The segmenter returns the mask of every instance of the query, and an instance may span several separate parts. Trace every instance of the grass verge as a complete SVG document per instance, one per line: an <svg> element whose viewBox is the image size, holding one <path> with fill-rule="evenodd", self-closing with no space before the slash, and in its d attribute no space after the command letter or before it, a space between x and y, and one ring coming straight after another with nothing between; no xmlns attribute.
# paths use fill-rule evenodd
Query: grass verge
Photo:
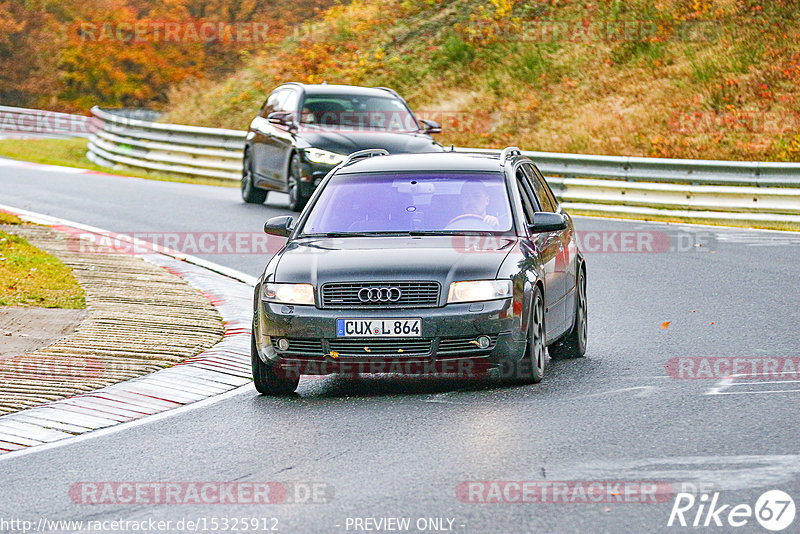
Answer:
<svg viewBox="0 0 800 534"><path fill-rule="evenodd" d="M4 211L0 211L0 225L19 225L24 223L18 216Z"/></svg>
<svg viewBox="0 0 800 534"><path fill-rule="evenodd" d="M85 308L85 293L72 274L71 270L55 257L35 247L24 239L16 235L0 231L0 305L13 305L77 309ZM8 224L21 224L20 220L12 215L0 211L0 222Z"/></svg>
<svg viewBox="0 0 800 534"><path fill-rule="evenodd" d="M164 181L231 187L239 187L238 182L229 180L188 176L136 169L126 166L117 171L97 165L86 159L87 139L12 139L0 140L0 155L14 159L37 163L87 169L107 173L123 172L126 176Z"/></svg>

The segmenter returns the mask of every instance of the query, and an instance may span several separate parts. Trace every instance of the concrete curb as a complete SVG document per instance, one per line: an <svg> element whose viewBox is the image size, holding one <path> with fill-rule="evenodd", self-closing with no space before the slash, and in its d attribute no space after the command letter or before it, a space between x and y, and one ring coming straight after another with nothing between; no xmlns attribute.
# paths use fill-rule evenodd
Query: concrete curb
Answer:
<svg viewBox="0 0 800 534"><path fill-rule="evenodd" d="M250 382L250 328L252 293L252 278L195 258L182 258L165 250L157 253L136 255L149 263L161 267L178 276L207 296L222 318L225 332L222 340L210 348L174 366L137 378L0 417L0 454L17 454L30 447L60 441L93 431L137 420L225 393ZM5 206L0 207L32 222L59 226L70 230L112 236L110 232Z"/></svg>
<svg viewBox="0 0 800 534"><path fill-rule="evenodd" d="M52 227L24 225L5 227L5 231L24 238L35 246L55 256L70 268L86 294L86 315L74 331L51 344L25 354L0 360L0 380L4 384L0 396L0 414L10 413L93 390L177 364L213 346L222 338L224 331L221 318L207 296L203 295L181 278L160 267L129 254L121 254L108 247L85 247L80 237Z"/></svg>

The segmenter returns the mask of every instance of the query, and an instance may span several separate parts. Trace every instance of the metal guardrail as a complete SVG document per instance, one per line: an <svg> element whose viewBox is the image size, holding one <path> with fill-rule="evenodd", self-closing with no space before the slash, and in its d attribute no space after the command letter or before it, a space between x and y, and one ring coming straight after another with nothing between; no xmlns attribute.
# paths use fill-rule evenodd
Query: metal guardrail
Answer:
<svg viewBox="0 0 800 534"><path fill-rule="evenodd" d="M44 137L67 138L71 137L88 138L93 128L93 118L88 116L69 114L43 110L4 106L0 106L0 137Z"/></svg>
<svg viewBox="0 0 800 534"><path fill-rule="evenodd" d="M635 181L661 182L678 184L751 186L758 187L800 187L800 163L700 160L593 155L523 151L524 155L534 160L542 173L567 177L591 177ZM475 152L499 152L489 149L456 148L456 150Z"/></svg>
<svg viewBox="0 0 800 534"><path fill-rule="evenodd" d="M98 165L110 167L124 165L158 171L235 180L241 179L242 152L246 133L242 131L159 123L127 117L95 107L90 112L103 123L89 139L87 157Z"/></svg>
<svg viewBox="0 0 800 534"><path fill-rule="evenodd" d="M755 222L776 221L800 223L800 163L743 162L604 156L523 151L523 155L530 157L545 175L565 208L606 214L661 215L707 219L730 219ZM90 137L88 158L99 164L107 166L124 165L154 170L235 180L240 180L242 150L246 132L150 122L122 117L95 107L91 112L103 125ZM487 149L456 148L457 151L495 153L500 151Z"/></svg>

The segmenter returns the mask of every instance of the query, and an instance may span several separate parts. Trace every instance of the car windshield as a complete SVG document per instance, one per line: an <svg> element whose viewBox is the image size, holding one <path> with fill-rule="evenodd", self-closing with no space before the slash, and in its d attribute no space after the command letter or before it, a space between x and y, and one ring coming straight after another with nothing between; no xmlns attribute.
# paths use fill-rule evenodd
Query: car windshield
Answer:
<svg viewBox="0 0 800 534"><path fill-rule="evenodd" d="M426 173L422 174L390 174L338 175L331 178L322 191L302 229L300 236L346 235L408 233L454 234L468 232L507 232L513 228L509 197L501 173L465 174Z"/></svg>
<svg viewBox="0 0 800 534"><path fill-rule="evenodd" d="M358 95L344 94L312 94L306 96L301 107L300 120L301 125L323 128L373 130L404 132L418 131L420 128L414 116L400 99L389 96Z"/></svg>

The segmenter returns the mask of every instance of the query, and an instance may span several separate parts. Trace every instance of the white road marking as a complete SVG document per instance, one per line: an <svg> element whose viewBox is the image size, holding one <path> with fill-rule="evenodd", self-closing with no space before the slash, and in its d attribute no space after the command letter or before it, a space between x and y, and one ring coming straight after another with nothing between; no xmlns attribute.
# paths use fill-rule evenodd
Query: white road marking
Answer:
<svg viewBox="0 0 800 534"><path fill-rule="evenodd" d="M736 381L737 378L754 375L737 374L721 379L713 386L706 391L703 395L741 395L764 394L787 393L800 393L800 387L792 389L762 389L742 391L728 391L729 389L740 386L748 386L757 387L770 384L785 384L800 383L800 380L766 380L764 381L753 378L746 378L740 381ZM800 371L786 372L785 374L792 374L800 376ZM759 373L756 375L767 376L773 376L770 374Z"/></svg>
<svg viewBox="0 0 800 534"><path fill-rule="evenodd" d="M659 458L648 458L633 460L601 460L584 464L563 466L551 465L546 466L548 480L639 480L664 481L674 483L690 483L698 486L712 484L715 490L736 490L766 487L779 487L796 481L800 473L800 454L783 455L684 456L674 456Z"/></svg>

